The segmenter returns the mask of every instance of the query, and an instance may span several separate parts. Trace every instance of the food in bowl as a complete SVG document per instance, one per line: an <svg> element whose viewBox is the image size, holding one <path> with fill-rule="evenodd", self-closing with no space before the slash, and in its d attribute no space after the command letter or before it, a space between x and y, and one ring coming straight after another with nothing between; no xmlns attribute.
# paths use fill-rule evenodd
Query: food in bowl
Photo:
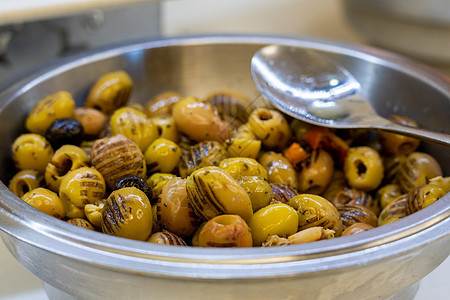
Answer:
<svg viewBox="0 0 450 300"><path fill-rule="evenodd" d="M64 91L56 91L37 103L27 117L26 126L27 132L17 137L12 146L13 158L17 171L10 181L10 189L27 203L46 213L75 225L120 237L169 245L211 247L234 247L273 246L303 243L353 234L395 221L429 205L450 191L450 177L444 177L437 161L429 154L418 152L419 141L396 134L363 130L332 130L311 125L292 119L270 106L256 107L245 97L235 92L218 91L203 99L170 91L156 95L143 105L127 104L133 87L132 78L124 71L114 71L103 76L94 83L83 107L76 107L71 95ZM393 120L415 125L413 120L402 116L392 116Z"/></svg>

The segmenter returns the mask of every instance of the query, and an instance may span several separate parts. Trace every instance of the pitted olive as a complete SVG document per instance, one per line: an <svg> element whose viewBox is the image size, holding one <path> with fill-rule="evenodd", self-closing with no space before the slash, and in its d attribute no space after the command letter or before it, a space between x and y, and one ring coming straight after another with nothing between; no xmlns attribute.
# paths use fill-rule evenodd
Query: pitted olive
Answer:
<svg viewBox="0 0 450 300"><path fill-rule="evenodd" d="M186 180L178 177L169 180L163 187L156 206L157 210L158 221L161 228L169 231L181 237L187 237L192 235L195 231L199 223L199 219L195 214L192 207L189 202L186 190Z"/></svg>
<svg viewBox="0 0 450 300"><path fill-rule="evenodd" d="M52 122L45 132L45 137L50 143L55 150L62 146L68 144L77 145L77 146L81 144L85 137L84 130L80 122L75 119L71 118L64 118L60 119L56 119L54 122Z"/></svg>
<svg viewBox="0 0 450 300"><path fill-rule="evenodd" d="M271 188L273 193L274 201L280 202L285 204L289 204L290 199L299 194L296 190L286 185L285 185L270 183Z"/></svg>
<svg viewBox="0 0 450 300"><path fill-rule="evenodd" d="M95 230L92 224L88 221L82 218L75 218L67 220L67 223L80 227L86 229L90 230L95 231Z"/></svg>
<svg viewBox="0 0 450 300"><path fill-rule="evenodd" d="M376 227L378 223L377 215L371 210L363 206L357 205L345 205L337 208L341 218L344 229L356 223L365 223L370 225Z"/></svg>
<svg viewBox="0 0 450 300"><path fill-rule="evenodd" d="M121 134L96 140L92 148L90 156L92 166L99 170L103 176L109 188L113 188L116 181L126 175L134 175L140 178L146 178L146 163L144 157L137 144L130 139Z"/></svg>
<svg viewBox="0 0 450 300"><path fill-rule="evenodd" d="M104 233L121 237L138 240L147 240L152 230L152 212L151 205L146 195L139 189L132 187L126 187L112 192L106 200L102 214L102 229Z"/></svg>
<svg viewBox="0 0 450 300"><path fill-rule="evenodd" d="M319 226L325 229L330 229L334 231L336 236L340 236L343 230L343 225L336 207L323 197L311 194L301 194L294 197L289 201L289 205L293 207L298 213L298 224L299 230Z"/></svg>
<svg viewBox="0 0 450 300"><path fill-rule="evenodd" d="M298 189L300 193L320 194L324 191L330 182L334 169L334 163L333 159L330 154L326 151L322 149L316 149L318 150L313 150L310 156L301 162L301 170L298 177Z"/></svg>
<svg viewBox="0 0 450 300"><path fill-rule="evenodd" d="M147 171L150 173L160 172L161 173L169 173L173 172L178 165L180 161L182 152L178 145L172 141L164 138L158 138L151 143L149 147L145 150L144 155L147 165Z"/></svg>
<svg viewBox="0 0 450 300"><path fill-rule="evenodd" d="M339 192L331 202L337 207L348 205L358 205L363 206L373 211L377 215L379 214L380 210L379 202L374 199L371 195L366 192L359 190L351 188L352 189L346 189Z"/></svg>
<svg viewBox="0 0 450 300"><path fill-rule="evenodd" d="M56 119L67 118L72 118L74 113L75 102L72 97L70 93L64 91L60 91L49 95L37 102L27 117L25 126L29 132L44 135L47 129Z"/></svg>
<svg viewBox="0 0 450 300"><path fill-rule="evenodd" d="M65 210L63 201L59 198L57 194L50 190L42 187L37 188L32 190L24 194L21 198L24 201L35 208L43 212L56 218L61 219L65 217Z"/></svg>
<svg viewBox="0 0 450 300"><path fill-rule="evenodd" d="M259 162L263 165L267 172L268 176L268 180L270 183L283 184L290 186L292 188L297 189L297 173L290 162L280 153L270 151L265 153L259 158Z"/></svg>
<svg viewBox="0 0 450 300"><path fill-rule="evenodd" d="M384 151L389 155L407 155L413 152L419 147L420 141L417 139L407 136L393 133L385 131L379 131L378 133L379 139ZM418 127L417 123L412 119L405 116L393 115L388 118L388 119L396 123L412 127Z"/></svg>
<svg viewBox="0 0 450 300"><path fill-rule="evenodd" d="M220 214L237 214L245 220L249 219L253 213L251 200L242 186L227 172L223 169L218 167L206 167L195 171L187 178L186 187L189 200L196 214L203 219L208 220Z"/></svg>
<svg viewBox="0 0 450 300"><path fill-rule="evenodd" d="M51 161L47 165L45 172L45 181L49 188L55 192L59 192L60 185L63 178L68 172L88 165L89 161L89 157L87 155L84 150L79 147L72 145L63 145L53 154Z"/></svg>
<svg viewBox="0 0 450 300"><path fill-rule="evenodd" d="M59 190L59 195L62 201L70 202L79 208L84 209L85 204L91 204L98 200L102 199L105 195L106 187L104 178L99 171L91 167L82 167L68 172L63 178Z"/></svg>
<svg viewBox="0 0 450 300"><path fill-rule="evenodd" d="M422 185L426 184L429 179L439 176L442 176L442 171L440 166L434 157L428 154L419 152L414 152L407 156L406 160L402 163L395 179L402 188L403 192L408 192Z"/></svg>
<svg viewBox="0 0 450 300"><path fill-rule="evenodd" d="M351 147L349 151L344 163L344 173L349 185L354 188L366 191L372 190L379 186L383 178L383 174L384 170L381 158L377 151L369 147L363 146Z"/></svg>
<svg viewBox="0 0 450 300"><path fill-rule="evenodd" d="M262 177L258 176L243 176L238 178L239 183L245 190L249 196L252 204L253 212L254 212L267 205L272 201L273 197L273 193L270 185L266 179Z"/></svg>
<svg viewBox="0 0 450 300"><path fill-rule="evenodd" d="M224 159L220 162L219 167L223 168L229 173L236 179L243 176L258 176L263 178L268 179L268 174L264 167L257 161L255 159L243 157L235 157L233 158L228 158Z"/></svg>
<svg viewBox="0 0 450 300"><path fill-rule="evenodd" d="M282 150L286 147L292 135L289 125L284 116L279 112L275 110L263 108L257 108L251 113L247 124L258 139L261 140L264 146L270 149Z"/></svg>
<svg viewBox="0 0 450 300"><path fill-rule="evenodd" d="M146 114L130 107L123 107L115 110L110 119L111 133L113 135L121 134L134 141L139 147L143 153L151 143L158 138L158 132L156 127L146 115Z"/></svg>
<svg viewBox="0 0 450 300"><path fill-rule="evenodd" d="M277 235L281 237L286 237L297 232L298 226L298 213L289 205L281 203L274 203L266 206L255 212L248 222L248 225L251 230L254 246L261 246L264 241L269 237L273 235Z"/></svg>
<svg viewBox="0 0 450 300"><path fill-rule="evenodd" d="M392 201L383 209L378 217L378 226L385 225L391 223L400 219L406 216L407 216L406 207L408 196L408 194L404 194L399 196Z"/></svg>
<svg viewBox="0 0 450 300"><path fill-rule="evenodd" d="M168 115L172 114L172 109L175 103L179 102L183 98L180 94L174 91L165 91L158 94L146 102L145 106L148 116L151 117L163 115L167 114Z"/></svg>
<svg viewBox="0 0 450 300"><path fill-rule="evenodd" d="M111 114L115 110L127 103L130 97L133 87L133 82L129 75L124 71L114 71L106 74L100 77L91 89L87 98L85 105L87 107L91 107L99 110L107 115Z"/></svg>
<svg viewBox="0 0 450 300"><path fill-rule="evenodd" d="M251 247L253 242L252 239L252 235L246 222L238 215L225 214L214 217L206 222L199 233L198 238L198 247L220 247L224 248L239 247Z"/></svg>
<svg viewBox="0 0 450 300"><path fill-rule="evenodd" d="M163 229L161 232L157 232L152 234L148 239L147 242L149 242L161 245L182 246L187 246L186 242L180 237L175 234Z"/></svg>
<svg viewBox="0 0 450 300"><path fill-rule="evenodd" d="M228 154L224 148L219 142L213 141L204 141L190 147L188 151L183 151L181 159L179 166L179 172L181 177L185 178L190 175L194 171L204 167L211 166L218 166L223 159L228 158Z"/></svg>
<svg viewBox="0 0 450 300"><path fill-rule="evenodd" d="M149 200L152 199L152 191L145 180L134 175L125 175L125 176L117 180L114 187L114 190L120 189L126 187L134 187L139 189L145 193Z"/></svg>
<svg viewBox="0 0 450 300"><path fill-rule="evenodd" d="M14 163L15 167L20 170L23 169L34 169L42 173L44 173L47 165L51 160L54 153L53 149L48 141L42 136L37 134L29 133L25 133L16 138L12 145L12 156Z"/></svg>
<svg viewBox="0 0 450 300"><path fill-rule="evenodd" d="M18 172L12 177L9 183L8 187L14 194L20 198L25 194L30 191L38 187L42 187L44 182L44 175L36 170L30 169L26 169Z"/></svg>
<svg viewBox="0 0 450 300"><path fill-rule="evenodd" d="M195 141L199 142L207 140L222 142L231 137L232 129L228 122L221 119L216 109L211 104L209 101L205 100L204 101L194 97L187 97L176 103L173 108L172 114L176 123L178 130L184 134L189 138Z"/></svg>

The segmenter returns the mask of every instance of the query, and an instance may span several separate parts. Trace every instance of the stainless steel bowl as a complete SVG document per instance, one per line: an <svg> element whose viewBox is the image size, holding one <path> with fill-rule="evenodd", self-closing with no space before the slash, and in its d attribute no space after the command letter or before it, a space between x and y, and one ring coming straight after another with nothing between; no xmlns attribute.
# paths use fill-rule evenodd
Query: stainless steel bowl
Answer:
<svg viewBox="0 0 450 300"><path fill-rule="evenodd" d="M356 235L302 245L268 248L234 249L211 249L164 246L119 238L85 230L62 222L36 210L13 195L4 184L0 184L0 227L4 231L3 240L16 259L47 284L47 289L51 298L72 297L79 299L105 298L168 299L377 299L390 297L415 284L443 261L450 253L450 194L430 206L397 222ZM360 81L367 96L381 115L405 114L417 120L420 126L449 133L450 90L448 78L430 69L398 56L375 49L329 41L278 37L233 36L193 37L142 42L91 52L60 63L26 77L0 92L0 135L3 139L0 151L2 165L0 177L5 184L11 176L10 146L15 137L23 131L23 124L27 113L40 98L57 90L64 89L72 93L78 104L82 104L89 88L100 75L115 69L126 69L137 84L131 101L143 102L156 93L168 89L176 90L185 95L203 96L218 89L235 89L256 100L259 95L250 77L250 57L260 46L273 43L286 44L315 49L348 68ZM450 153L446 147L424 144L423 149L433 154L440 162L447 176L450 172Z"/></svg>

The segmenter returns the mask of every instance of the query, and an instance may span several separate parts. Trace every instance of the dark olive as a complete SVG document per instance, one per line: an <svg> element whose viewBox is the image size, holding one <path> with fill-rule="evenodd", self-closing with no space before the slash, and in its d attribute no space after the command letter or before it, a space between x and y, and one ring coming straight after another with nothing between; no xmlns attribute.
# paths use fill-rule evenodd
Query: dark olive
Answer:
<svg viewBox="0 0 450 300"><path fill-rule="evenodd" d="M126 187L134 187L139 189L146 194L146 195L151 201L152 197L152 191L145 180L134 175L125 175L116 181L114 188L114 190L120 189Z"/></svg>
<svg viewBox="0 0 450 300"><path fill-rule="evenodd" d="M56 119L48 128L45 133L45 137L50 143L54 149L56 149L63 145L70 144L79 146L85 137L84 130L80 122L75 119L71 118L63 118L61 119Z"/></svg>

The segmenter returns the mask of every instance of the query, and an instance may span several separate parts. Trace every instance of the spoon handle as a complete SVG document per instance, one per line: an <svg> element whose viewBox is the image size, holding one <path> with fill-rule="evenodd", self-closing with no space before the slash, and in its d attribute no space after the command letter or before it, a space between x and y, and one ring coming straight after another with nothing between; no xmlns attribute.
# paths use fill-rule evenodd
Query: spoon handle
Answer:
<svg viewBox="0 0 450 300"><path fill-rule="evenodd" d="M390 122L387 124L378 128L383 130L402 134L421 139L422 140L447 146L450 146L450 135L448 134L431 131L426 129L406 126L394 122Z"/></svg>

